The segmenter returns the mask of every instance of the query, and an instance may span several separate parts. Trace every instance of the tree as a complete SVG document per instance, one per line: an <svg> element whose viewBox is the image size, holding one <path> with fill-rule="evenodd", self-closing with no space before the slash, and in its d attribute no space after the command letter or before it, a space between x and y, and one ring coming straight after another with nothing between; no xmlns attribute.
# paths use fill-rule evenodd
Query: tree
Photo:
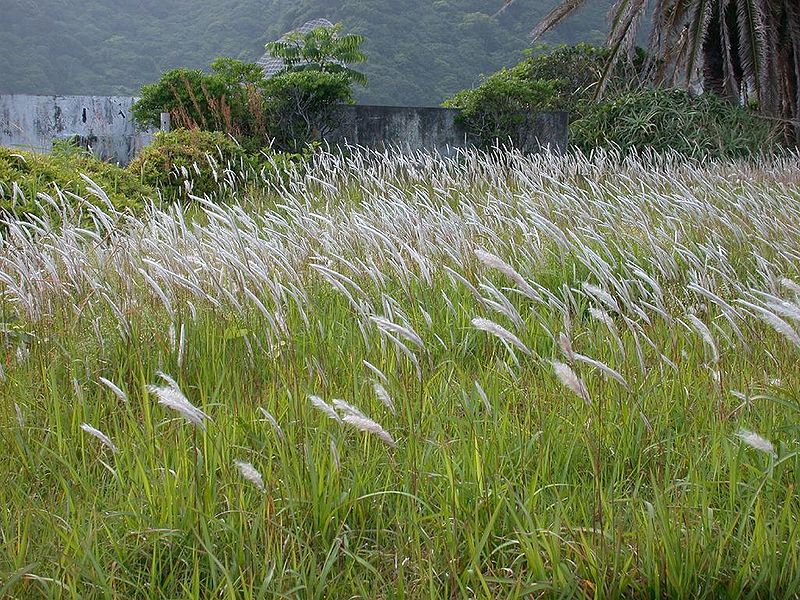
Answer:
<svg viewBox="0 0 800 600"><path fill-rule="evenodd" d="M306 33L291 33L281 40L268 43L265 48L273 57L282 59L284 63L283 72L316 71L332 74L342 74L350 81L363 85L367 85L367 76L347 66L364 62L368 59L361 49L364 40L363 36L354 34L340 35L342 24L338 23L332 27L317 27Z"/></svg>
<svg viewBox="0 0 800 600"><path fill-rule="evenodd" d="M330 27L318 27L304 34L294 33L279 41L265 45L273 57L282 59L285 67L275 75L268 79L263 89L267 116L278 147L294 151L300 150L307 144L321 139L338 125L338 106L343 103L353 103L352 91L353 83L366 84L367 79L364 74L352 69L346 65L365 62L368 57L360 50L364 37L352 34L340 35L341 23Z"/></svg>
<svg viewBox="0 0 800 600"><path fill-rule="evenodd" d="M657 0L652 8L652 26L648 47L649 58L647 76L653 83L675 85L688 89L699 88L719 94L741 104L752 104L765 114L776 118L783 124L787 139L800 137L800 6L797 0ZM616 0L610 11L610 22L607 43L611 51L606 73L610 72L611 65L631 55L642 19L650 10L651 0ZM530 35L535 39L585 4L587 0L563 0L535 26ZM516 1L506 0L501 12ZM598 88L598 95L602 93L606 76Z"/></svg>

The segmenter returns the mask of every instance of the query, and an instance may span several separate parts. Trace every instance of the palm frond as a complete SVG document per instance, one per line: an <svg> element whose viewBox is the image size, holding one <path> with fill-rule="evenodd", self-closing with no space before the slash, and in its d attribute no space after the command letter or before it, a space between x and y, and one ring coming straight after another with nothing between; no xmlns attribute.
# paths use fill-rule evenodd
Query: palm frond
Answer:
<svg viewBox="0 0 800 600"><path fill-rule="evenodd" d="M529 35L534 40L538 39L541 35L559 23L573 12L584 4L587 0L565 0L548 13L534 28Z"/></svg>
<svg viewBox="0 0 800 600"><path fill-rule="evenodd" d="M719 12L718 16L719 20L719 33L722 52L722 87L725 91L726 96L734 100L738 100L741 92L739 83L736 77L734 59L732 51L732 38L730 27L729 9L731 0L720 0Z"/></svg>
<svg viewBox="0 0 800 600"><path fill-rule="evenodd" d="M763 95L764 42L763 14L757 0L736 0L736 11L737 17L739 61L741 66L746 90L752 89L754 98L761 100Z"/></svg>
<svg viewBox="0 0 800 600"><path fill-rule="evenodd" d="M512 5L513 5L516 0L505 0L503 3L502 7L495 12L492 16L492 18L496 18L496 17L501 15L502 14Z"/></svg>
<svg viewBox="0 0 800 600"><path fill-rule="evenodd" d="M618 0L612 8L611 21L608 41L610 48L610 53L595 92L595 98L601 97L613 72L623 55L627 55L634 45L638 22L647 6L647 0Z"/></svg>
<svg viewBox="0 0 800 600"><path fill-rule="evenodd" d="M684 82L687 87L696 81L701 63L703 46L712 17L711 0L696 0L692 7L692 14L688 24L686 44L684 48L685 55L678 58L684 66Z"/></svg>

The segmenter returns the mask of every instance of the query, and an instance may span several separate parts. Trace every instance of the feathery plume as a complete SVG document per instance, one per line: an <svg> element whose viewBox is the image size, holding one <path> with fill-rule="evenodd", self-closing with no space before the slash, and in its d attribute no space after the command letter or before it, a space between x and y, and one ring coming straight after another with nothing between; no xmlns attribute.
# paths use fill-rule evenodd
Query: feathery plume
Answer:
<svg viewBox="0 0 800 600"><path fill-rule="evenodd" d="M589 295L593 297L615 312L621 313L619 305L612 295L598 286L585 282L582 285L583 290Z"/></svg>
<svg viewBox="0 0 800 600"><path fill-rule="evenodd" d="M800 295L800 284L788 278L782 278L780 283L784 287L789 290L793 291L795 294Z"/></svg>
<svg viewBox="0 0 800 600"><path fill-rule="evenodd" d="M474 385L480 397L487 412L491 415L493 411L492 412L492 407L487 395L485 391L479 382L479 381L475 380Z"/></svg>
<svg viewBox="0 0 800 600"><path fill-rule="evenodd" d="M193 405L185 396L176 385L163 386L149 385L146 389L158 398L158 403L179 413L188 421L204 430L205 428L205 419L211 420L208 414ZM161 374L164 378L169 377Z"/></svg>
<svg viewBox="0 0 800 600"><path fill-rule="evenodd" d="M330 439L330 449L332 462L334 467L337 472L340 470L340 458L337 446L334 439Z"/></svg>
<svg viewBox="0 0 800 600"><path fill-rule="evenodd" d="M351 425L363 431L377 436L385 443L391 447L396 447L396 443L390 434L377 423L365 416L360 416L348 413L342 418L343 422Z"/></svg>
<svg viewBox="0 0 800 600"><path fill-rule="evenodd" d="M352 405L341 399L334 399L332 403L334 408L338 410L346 415L353 415L362 418L368 418L365 414L356 407Z"/></svg>
<svg viewBox="0 0 800 600"><path fill-rule="evenodd" d="M262 476L256 468L249 462L234 460L234 464L238 469L242 476L256 486L261 492L265 492L265 488Z"/></svg>
<svg viewBox="0 0 800 600"><path fill-rule="evenodd" d="M622 385L625 389L630 390L630 388L627 382L621 374L617 371L600 361L575 352L574 357L575 360L591 365L599 370L608 378L612 378Z"/></svg>
<svg viewBox="0 0 800 600"><path fill-rule="evenodd" d="M777 456L773 444L758 434L749 430L742 428L735 435L745 444L755 449L775 457Z"/></svg>
<svg viewBox="0 0 800 600"><path fill-rule="evenodd" d="M719 363L719 353L711 331L709 329L695 314L689 313L687 317L694 328L701 336L704 341L711 351L713 363Z"/></svg>
<svg viewBox="0 0 800 600"><path fill-rule="evenodd" d="M377 367L368 361L363 359L362 363L379 378L383 385L388 385L388 380L385 374Z"/></svg>
<svg viewBox="0 0 800 600"><path fill-rule="evenodd" d="M615 324L613 320L608 313L602 310L595 307L589 307L589 313L594 319L604 323L607 327L612 328L616 328Z"/></svg>
<svg viewBox="0 0 800 600"><path fill-rule="evenodd" d="M409 325L404 326L393 322L384 317L378 316L371 316L370 318L378 327L381 332L389 332L400 336L423 350L425 349L424 342L417 332Z"/></svg>
<svg viewBox="0 0 800 600"><path fill-rule="evenodd" d="M574 353L571 341L567 335L563 332L560 332L559 335L558 344L560 348L569 362L574 362L575 358L575 353Z"/></svg>
<svg viewBox="0 0 800 600"><path fill-rule="evenodd" d="M795 345L800 348L800 334L787 322L767 309L742 301L740 301L744 304L757 310L759 317L776 331L781 334Z"/></svg>
<svg viewBox="0 0 800 600"><path fill-rule="evenodd" d="M285 438L284 432L277 421L267 410L262 407L258 407L258 411L265 417L272 427L278 437L282 442Z"/></svg>
<svg viewBox="0 0 800 600"><path fill-rule="evenodd" d="M522 292L529 298L537 302L543 302L542 297L532 287L514 268L499 257L482 249L475 249L474 253L478 259L486 266L497 270L513 281Z"/></svg>
<svg viewBox="0 0 800 600"><path fill-rule="evenodd" d="M591 402L588 392L584 384L571 368L567 365L558 361L554 360L551 363L556 374L562 384L578 396L583 399L588 406Z"/></svg>
<svg viewBox="0 0 800 600"><path fill-rule="evenodd" d="M315 395L309 395L309 399L312 405L319 410L326 414L329 418L341 423L341 419L334 409L321 398Z"/></svg>
<svg viewBox="0 0 800 600"><path fill-rule="evenodd" d="M112 382L106 378L101 376L97 379L110 390L123 402L127 402L127 395L116 385Z"/></svg>
<svg viewBox="0 0 800 600"><path fill-rule="evenodd" d="M99 430L86 423L82 423L80 427L83 431L93 436L98 439L101 443L109 448L114 453L118 452L118 448L112 442L109 437Z"/></svg>
<svg viewBox="0 0 800 600"><path fill-rule="evenodd" d="M178 383L170 376L163 372L159 370L160 371L156 371L156 375L168 383L169 386L177 390L180 390Z"/></svg>
<svg viewBox="0 0 800 600"><path fill-rule="evenodd" d="M494 322L484 318L477 317L472 319L471 324L476 328L491 334L516 347L524 353L528 355L532 354L526 345L516 336L505 328Z"/></svg>
<svg viewBox="0 0 800 600"><path fill-rule="evenodd" d="M396 413L395 407L388 392L382 384L379 381L375 380L373 382L373 388L377 397L393 414L397 414Z"/></svg>

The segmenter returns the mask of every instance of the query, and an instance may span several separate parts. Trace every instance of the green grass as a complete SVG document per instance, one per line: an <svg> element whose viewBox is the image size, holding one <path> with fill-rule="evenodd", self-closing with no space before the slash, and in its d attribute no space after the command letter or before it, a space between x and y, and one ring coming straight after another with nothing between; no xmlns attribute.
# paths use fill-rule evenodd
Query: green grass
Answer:
<svg viewBox="0 0 800 600"><path fill-rule="evenodd" d="M766 305L754 291L766 290L796 304L778 278L797 280L797 171L790 160L764 164L694 164L611 158L476 156L445 164L410 158L353 157L335 166L323 156L293 187L265 189L236 207L208 208L195 225L181 226L177 207L139 220L114 214L115 233L103 243L47 228L1 242L4 337L0 394L0 597L19 598L690 598L790 598L800 594L797 429L800 349L736 300ZM549 361L571 362L549 333L566 332L575 351L608 365L626 379L630 391L579 360L571 363L592 398L589 405L561 384ZM352 403L389 432L398 445L332 420L311 405L308 394ZM161 383L158 370L173 376L188 399L211 416L204 431L158 403L146 386ZM507 277L475 260L474 248L486 248L570 307L528 299ZM475 316L492 319L519 337L532 353L512 355L499 339L470 325ZM406 341L406 354L369 317L382 315L419 333L425 349ZM378 400L366 361L385 373L396 415ZM742 427L773 441L776 456L749 447L735 436ZM741 341L719 305L691 291L696 282L731 304ZM240 474L233 461L248 461L263 475L264 493ZM617 313L582 288L584 281L605 288L620 305ZM311 264L325 265L352 280L343 284L353 303ZM490 308L493 286L519 314L519 322ZM711 329L719 360L686 316L691 310ZM79 428L85 422L99 429L120 449L116 454ZM619 341L588 310L605 308L619 332ZM125 390L127 401L118 399L98 378L103 376ZM168 297L168 308L138 269L148 272ZM483 301L443 267L451 268L482 293ZM262 415L261 406L277 419L283 438ZM126 318L117 317L102 294L114 300ZM661 287L658 293L634 269L639 268ZM663 302L668 319L650 308Z"/></svg>

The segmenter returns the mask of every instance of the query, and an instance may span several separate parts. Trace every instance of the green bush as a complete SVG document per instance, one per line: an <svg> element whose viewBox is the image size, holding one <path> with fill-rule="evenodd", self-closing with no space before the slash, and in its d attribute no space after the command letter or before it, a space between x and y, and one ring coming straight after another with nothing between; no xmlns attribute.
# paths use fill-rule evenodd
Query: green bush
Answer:
<svg viewBox="0 0 800 600"><path fill-rule="evenodd" d="M169 201L185 201L189 195L211 197L242 188L255 178L280 177L287 170L307 159L307 154L291 154L264 148L256 152L250 152L225 133L204 131L197 129L179 129L169 132L156 134L155 138L127 168L129 173L145 184L158 190L162 197Z"/></svg>
<svg viewBox="0 0 800 600"><path fill-rule="evenodd" d="M561 46L551 49L539 47L544 53L526 59L511 68L504 69L487 77L476 88L460 91L445 102L444 106L461 109L460 120L484 146L510 139L515 142L521 141L534 113L544 110L564 110L576 118L586 106L585 101L593 97L602 77L609 53L607 49L584 44L573 46ZM617 65L607 78L606 88L610 93L626 90L635 80L644 56L637 55L634 61Z"/></svg>
<svg viewBox="0 0 800 600"><path fill-rule="evenodd" d="M268 134L262 103L262 89L265 83L263 72L259 65L222 57L211 63L211 74L195 69L174 69L163 74L158 82L142 86L141 97L133 106L133 114L136 121L145 126L158 127L162 111L170 113L173 127L223 132L236 137L242 144L260 147L268 143Z"/></svg>
<svg viewBox="0 0 800 600"><path fill-rule="evenodd" d="M331 27L318 27L304 34L294 33L283 40L266 44L269 54L284 61L284 69L267 81L263 87L264 105L271 134L277 147L295 152L314 142L319 141L338 125L337 105L353 102L353 84L367 85L367 77L346 65L362 63L368 59L361 49L364 38L355 34L341 35L341 23Z"/></svg>
<svg viewBox="0 0 800 600"><path fill-rule="evenodd" d="M255 161L234 139L222 132L204 131L197 129L177 129L169 132L157 133L154 139L127 168L130 174L138 178L144 183L160 190L163 196L170 200L185 199L189 193L198 196L210 195L219 190L219 178L224 178L226 168L238 172L254 167Z"/></svg>
<svg viewBox="0 0 800 600"><path fill-rule="evenodd" d="M649 89L625 93L597 104L586 104L581 111L582 116L570 125L571 143L587 152L596 147L616 146L625 151L649 148L659 151L674 150L690 156L707 157L735 157L755 154L769 149L777 144L774 128L769 122L744 108L733 105L713 94L692 95L682 90L672 89Z"/></svg>
<svg viewBox="0 0 800 600"><path fill-rule="evenodd" d="M269 79L264 87L265 109L276 147L289 151L296 152L312 142L320 140L338 125L337 110L338 105L353 102L351 82L345 73L331 73L313 70L287 71Z"/></svg>
<svg viewBox="0 0 800 600"><path fill-rule="evenodd" d="M100 187L118 210L135 210L141 206L145 198L156 196L154 190L143 183L136 177L121 167L98 160L92 155L73 146L63 143L56 145L51 155L39 154L0 147L0 213L12 212L19 216L41 216L50 210L46 202L40 201L36 196L41 193L55 197L58 190L74 194L93 204L103 206L105 201L91 192L93 186L81 177L83 173ZM82 203L76 200L75 207Z"/></svg>
<svg viewBox="0 0 800 600"><path fill-rule="evenodd" d="M584 106L586 101L594 98L605 70L610 52L608 48L595 46L588 44L579 44L572 46L561 45L551 49L546 46L538 46L538 54L523 61L514 68L524 77L528 79L556 80L559 84L559 94L553 108L568 111L573 115ZM644 51L638 50L632 60L616 62L613 69L606 77L604 94L610 96L628 91L639 83L639 74L645 59Z"/></svg>
<svg viewBox="0 0 800 600"><path fill-rule="evenodd" d="M558 81L550 80L529 79L521 69L515 67L511 69L504 69L488 77L476 88L459 92L445 102L443 106L460 109L458 120L485 146L510 140L518 144L524 137L525 129L529 127L531 116L537 112L551 108L556 104L559 91Z"/></svg>

